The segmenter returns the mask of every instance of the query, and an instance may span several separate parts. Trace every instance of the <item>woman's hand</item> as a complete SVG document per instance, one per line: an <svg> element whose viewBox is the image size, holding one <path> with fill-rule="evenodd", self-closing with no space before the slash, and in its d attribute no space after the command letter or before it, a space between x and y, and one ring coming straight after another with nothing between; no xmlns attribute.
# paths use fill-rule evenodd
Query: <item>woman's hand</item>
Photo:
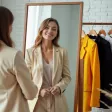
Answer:
<svg viewBox="0 0 112 112"><path fill-rule="evenodd" d="M60 87L56 86L52 87L50 90L51 94L55 95L59 95L61 92Z"/></svg>
<svg viewBox="0 0 112 112"><path fill-rule="evenodd" d="M46 97L50 94L50 90L48 89L41 89L40 92L40 96L42 97Z"/></svg>

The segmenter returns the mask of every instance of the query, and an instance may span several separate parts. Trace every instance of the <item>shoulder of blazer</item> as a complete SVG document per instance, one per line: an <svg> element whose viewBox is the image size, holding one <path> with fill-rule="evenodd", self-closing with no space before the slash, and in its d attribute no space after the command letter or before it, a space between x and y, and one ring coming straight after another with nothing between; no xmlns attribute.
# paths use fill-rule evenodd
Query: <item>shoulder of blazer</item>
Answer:
<svg viewBox="0 0 112 112"><path fill-rule="evenodd" d="M15 58L15 56L19 50L18 50L15 48L7 46L5 43L2 43L1 53L2 52L3 53L7 53L9 57L12 56L14 56ZM2 48L3 48L3 49L2 50Z"/></svg>
<svg viewBox="0 0 112 112"><path fill-rule="evenodd" d="M25 56L26 55L28 55L31 59L34 52L34 49L36 48L32 47L27 49L26 50Z"/></svg>
<svg viewBox="0 0 112 112"><path fill-rule="evenodd" d="M38 52L40 49L40 45L36 48L32 47L26 50L29 55L31 56L36 53L37 55L38 53Z"/></svg>
<svg viewBox="0 0 112 112"><path fill-rule="evenodd" d="M10 63L13 63L14 64L15 59L18 54L19 53L17 52L22 52L17 50L17 49L10 47L8 47L8 46L4 44L0 52L2 53L0 53L0 57L2 60L6 60ZM22 54L23 53L21 53L21 54Z"/></svg>
<svg viewBox="0 0 112 112"><path fill-rule="evenodd" d="M25 50L29 53L32 53L34 49L33 47L29 48Z"/></svg>
<svg viewBox="0 0 112 112"><path fill-rule="evenodd" d="M4 42L0 40L0 42L2 45L1 51L4 51L7 52L4 50L8 50L6 51L10 53L8 54L14 53L15 54L19 51L15 48L7 46ZM3 48L3 49L2 50L2 48Z"/></svg>

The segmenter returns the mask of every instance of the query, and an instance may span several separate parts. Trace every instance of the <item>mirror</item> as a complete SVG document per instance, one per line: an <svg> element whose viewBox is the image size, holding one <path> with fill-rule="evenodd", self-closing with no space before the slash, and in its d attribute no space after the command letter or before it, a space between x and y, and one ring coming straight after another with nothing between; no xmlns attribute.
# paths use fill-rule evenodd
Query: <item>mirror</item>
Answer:
<svg viewBox="0 0 112 112"><path fill-rule="evenodd" d="M59 45L64 48L67 49L68 54L69 66L71 78L71 81L66 89L64 93L67 100L68 108L69 108L69 112L76 112L76 106L78 102L78 96L80 96L78 93L78 89L76 89L80 87L78 87L79 63L79 53L81 32L82 18L82 13L83 3L81 2L63 2L65 3L59 2L61 3L30 3L26 4L26 17L24 39L24 46L23 51L25 55L26 48L27 49L31 48L34 44L36 37L38 34L38 29L43 20L50 17L54 18L58 21L60 28L60 34ZM31 111L32 111L33 107L33 103L29 103Z"/></svg>

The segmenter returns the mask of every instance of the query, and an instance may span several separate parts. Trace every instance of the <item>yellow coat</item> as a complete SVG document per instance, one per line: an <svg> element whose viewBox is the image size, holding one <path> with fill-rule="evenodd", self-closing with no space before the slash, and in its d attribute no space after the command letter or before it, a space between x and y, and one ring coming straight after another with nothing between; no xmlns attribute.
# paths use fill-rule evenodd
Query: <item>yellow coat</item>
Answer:
<svg viewBox="0 0 112 112"><path fill-rule="evenodd" d="M81 44L80 59L84 59L84 84L83 88L84 86L83 95L83 112L87 112L91 110L91 107L99 107L100 103L100 92L96 89L99 88L100 88L100 69L99 58L97 44L86 35L85 37L81 39Z"/></svg>

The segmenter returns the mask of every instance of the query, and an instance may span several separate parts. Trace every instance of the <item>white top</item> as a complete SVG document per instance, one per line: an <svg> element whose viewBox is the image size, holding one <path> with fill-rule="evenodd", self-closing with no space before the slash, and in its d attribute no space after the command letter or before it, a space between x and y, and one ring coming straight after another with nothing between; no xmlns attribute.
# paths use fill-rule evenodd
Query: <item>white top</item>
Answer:
<svg viewBox="0 0 112 112"><path fill-rule="evenodd" d="M43 59L43 81L42 88L47 88L52 86L52 75L53 65L53 61L52 61L49 63L46 62L44 58Z"/></svg>

